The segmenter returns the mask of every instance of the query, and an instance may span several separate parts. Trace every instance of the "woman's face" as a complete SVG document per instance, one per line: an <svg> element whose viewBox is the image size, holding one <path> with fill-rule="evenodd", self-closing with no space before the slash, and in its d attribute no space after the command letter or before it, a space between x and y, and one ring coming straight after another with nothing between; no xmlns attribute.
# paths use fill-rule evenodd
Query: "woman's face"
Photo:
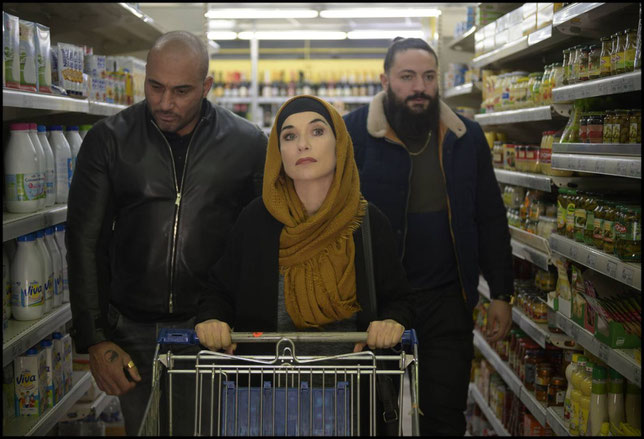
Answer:
<svg viewBox="0 0 644 439"><path fill-rule="evenodd" d="M336 168L336 140L332 129L323 116L315 112L308 111L290 115L284 122L280 135L280 149L282 161L286 174L295 182L310 182L318 180L332 179Z"/></svg>

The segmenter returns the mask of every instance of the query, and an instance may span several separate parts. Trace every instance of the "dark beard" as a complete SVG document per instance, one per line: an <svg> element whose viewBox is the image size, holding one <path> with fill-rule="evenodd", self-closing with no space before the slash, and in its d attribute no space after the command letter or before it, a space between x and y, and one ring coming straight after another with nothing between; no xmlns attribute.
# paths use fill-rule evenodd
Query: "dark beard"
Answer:
<svg viewBox="0 0 644 439"><path fill-rule="evenodd" d="M425 141L430 130L435 131L438 126L439 114L439 97L438 90L434 99L429 96L424 94L410 96L404 101L399 101L389 87L386 92L386 96L384 100L384 109L387 120L398 137L406 143L410 142ZM418 97L422 97L429 100L428 108L420 112L411 111L405 102Z"/></svg>

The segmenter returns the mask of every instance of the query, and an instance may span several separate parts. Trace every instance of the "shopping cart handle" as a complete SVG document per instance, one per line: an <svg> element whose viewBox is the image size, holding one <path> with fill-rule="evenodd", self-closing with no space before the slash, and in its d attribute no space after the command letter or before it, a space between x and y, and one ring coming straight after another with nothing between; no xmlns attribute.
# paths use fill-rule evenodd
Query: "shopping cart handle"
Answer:
<svg viewBox="0 0 644 439"><path fill-rule="evenodd" d="M157 344L188 344L195 345L199 343L199 339L198 338L195 331L191 329L171 329L165 328L160 330L157 340Z"/></svg>
<svg viewBox="0 0 644 439"><path fill-rule="evenodd" d="M403 348L408 347L412 347L418 345L418 341L415 329L410 329L404 331L401 342Z"/></svg>

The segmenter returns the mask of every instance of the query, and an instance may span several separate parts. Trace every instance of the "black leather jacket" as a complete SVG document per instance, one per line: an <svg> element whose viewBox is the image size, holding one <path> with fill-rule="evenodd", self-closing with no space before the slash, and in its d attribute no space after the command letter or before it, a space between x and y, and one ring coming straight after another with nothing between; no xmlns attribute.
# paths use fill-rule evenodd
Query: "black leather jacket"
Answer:
<svg viewBox="0 0 644 439"><path fill-rule="evenodd" d="M200 118L187 151L182 183L178 184L170 145L153 120L144 101L96 123L86 136L81 147L69 195L66 238L70 296L73 324L72 334L78 352L86 352L88 346L110 339L106 316L108 302L128 318L142 322L182 320L196 315L199 293L204 287L208 272L223 252L228 234L243 207L261 193L267 138L258 127L227 110L204 101Z"/></svg>

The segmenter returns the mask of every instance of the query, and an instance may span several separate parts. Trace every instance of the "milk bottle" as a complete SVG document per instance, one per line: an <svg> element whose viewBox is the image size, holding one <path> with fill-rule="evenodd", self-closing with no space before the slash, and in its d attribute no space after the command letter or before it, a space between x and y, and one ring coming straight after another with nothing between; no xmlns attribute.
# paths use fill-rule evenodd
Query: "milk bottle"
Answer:
<svg viewBox="0 0 644 439"><path fill-rule="evenodd" d="M48 162L46 153L44 148L41 144L39 139L37 135L37 125L34 123L29 123L29 135L36 150L40 154L39 158L41 165L41 179L42 189L40 201L40 208L44 208L46 204L47 200L47 184Z"/></svg>
<svg viewBox="0 0 644 439"><path fill-rule="evenodd" d="M54 227L48 227L45 231L45 243L52 258L52 263L54 271L54 309L63 304L63 263L62 256L54 238Z"/></svg>
<svg viewBox="0 0 644 439"><path fill-rule="evenodd" d="M56 332L52 334L52 349L53 347L52 356L53 375L54 385L54 404L58 403L63 397L65 393L64 390L63 365L64 357L64 348L62 340L62 335Z"/></svg>
<svg viewBox="0 0 644 439"><path fill-rule="evenodd" d="M68 193L71 182L73 170L73 164L70 146L62 132L62 127L59 125L54 125L50 127L50 136L49 141L53 151L55 163L56 187L56 204L67 204Z"/></svg>
<svg viewBox="0 0 644 439"><path fill-rule="evenodd" d="M25 123L10 124L11 135L4 154L5 190L6 209L12 213L29 213L37 211L40 203L39 199L42 189L39 155L29 136L29 125Z"/></svg>
<svg viewBox="0 0 644 439"><path fill-rule="evenodd" d="M46 281L43 276L44 272L43 263L38 249L36 246L36 238L35 234L28 234L18 238L18 243L14 259L11 264L12 296L12 315L17 320L32 320L40 318L43 314L45 302L44 285Z"/></svg>
<svg viewBox="0 0 644 439"><path fill-rule="evenodd" d="M7 328L8 321L11 316L11 287L10 268L9 261L5 253L3 247L2 255L3 253L3 288L2 292L3 300L3 329Z"/></svg>
<svg viewBox="0 0 644 439"><path fill-rule="evenodd" d="M65 234L65 224L59 224L54 227L55 232L54 236L60 252L62 257L63 281L63 303L69 302L69 295L68 266L66 257Z"/></svg>
<svg viewBox="0 0 644 439"><path fill-rule="evenodd" d="M54 297L54 272L52 259L44 241L44 230L40 230L35 233L37 238L36 243L41 255L43 262L45 283L44 287L45 299L45 304L44 313L47 313L53 309Z"/></svg>
<svg viewBox="0 0 644 439"><path fill-rule="evenodd" d="M92 125L87 124L85 125L80 125L79 130L79 135L83 141L87 133L92 127Z"/></svg>
<svg viewBox="0 0 644 439"><path fill-rule="evenodd" d="M53 375L54 371L53 356L53 343L49 340L45 339L40 342L40 349L44 352L46 367L45 388L45 392L47 403L46 407L53 407L55 402L54 397L54 382Z"/></svg>
<svg viewBox="0 0 644 439"><path fill-rule="evenodd" d="M30 349L23 355L16 358L14 362L14 375L16 416L38 416L46 409L45 398L45 389L46 365L45 352L41 351L34 347Z"/></svg>
<svg viewBox="0 0 644 439"><path fill-rule="evenodd" d="M46 196L45 207L50 207L54 205L56 201L56 191L55 158L50 144L45 134L46 130L45 125L36 125L37 137L40 142L42 147L45 151L47 172L46 177Z"/></svg>
<svg viewBox="0 0 644 439"><path fill-rule="evenodd" d="M82 140L80 136L78 126L67 126L67 129L65 133L65 136L70 146L72 154L73 164L73 170L75 171L76 167L77 157L79 151L82 143Z"/></svg>
<svg viewBox="0 0 644 439"><path fill-rule="evenodd" d="M56 356L60 355L60 359L62 371L62 378L63 380L62 391L63 396L71 389L72 385L73 364L72 359L72 347L71 336L68 334L63 334L59 332L54 332L52 335L52 340L54 347L54 353Z"/></svg>

